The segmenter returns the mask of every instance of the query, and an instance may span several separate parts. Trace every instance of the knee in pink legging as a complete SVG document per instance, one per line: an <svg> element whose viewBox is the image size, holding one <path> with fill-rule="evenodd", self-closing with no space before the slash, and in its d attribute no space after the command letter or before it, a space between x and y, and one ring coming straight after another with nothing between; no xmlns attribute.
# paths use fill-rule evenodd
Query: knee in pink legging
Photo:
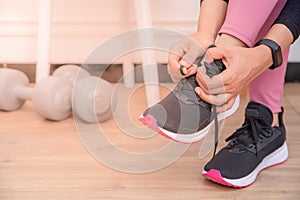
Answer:
<svg viewBox="0 0 300 200"><path fill-rule="evenodd" d="M275 20L279 15L287 0L230 0L228 6L226 19L219 33L225 33L233 36L244 42L248 47L252 47L258 40L263 38L271 27ZM283 54L283 62L282 66L274 70L267 70L252 81L249 85L249 92L251 101L257 102L265 105L270 108L273 113L281 112L281 101L283 94L284 79L287 65L289 49L287 49Z"/></svg>

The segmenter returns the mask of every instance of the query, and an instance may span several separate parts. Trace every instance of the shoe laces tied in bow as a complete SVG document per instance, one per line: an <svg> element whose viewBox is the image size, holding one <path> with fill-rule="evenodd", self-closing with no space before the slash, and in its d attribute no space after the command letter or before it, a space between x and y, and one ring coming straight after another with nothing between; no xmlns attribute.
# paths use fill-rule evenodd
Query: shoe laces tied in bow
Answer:
<svg viewBox="0 0 300 200"><path fill-rule="evenodd" d="M225 141L228 142L230 141L229 146L229 148L235 148L239 150L240 151L246 150L250 144L255 146L256 155L257 157L258 145L259 141L263 140L265 138L270 138L272 134L272 130L270 125L269 125L261 119L258 118L258 111L249 109L250 110L246 110L246 119L242 127L241 127L235 131L232 135L228 137Z"/></svg>

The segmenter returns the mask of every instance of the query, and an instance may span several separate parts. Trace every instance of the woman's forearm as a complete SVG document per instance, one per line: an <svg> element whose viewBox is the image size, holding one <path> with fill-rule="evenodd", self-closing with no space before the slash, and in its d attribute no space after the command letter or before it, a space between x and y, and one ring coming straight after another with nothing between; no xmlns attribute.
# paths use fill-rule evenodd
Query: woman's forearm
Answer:
<svg viewBox="0 0 300 200"><path fill-rule="evenodd" d="M284 25L282 24L274 24L270 30L264 38L273 40L274 41L281 47L282 52L283 52L290 46L293 41L293 35L289 29ZM261 63L260 64L256 66L261 69L258 71L262 72L267 69L273 64L272 55L270 48L264 45L260 45L256 47L255 46L253 53L257 54L257 56L261 58L257 60Z"/></svg>
<svg viewBox="0 0 300 200"><path fill-rule="evenodd" d="M214 42L219 31L226 17L227 5L226 1L222 0L204 0L201 4L200 12L198 22L198 28L197 33L205 38L206 38L205 44L205 48L207 47Z"/></svg>

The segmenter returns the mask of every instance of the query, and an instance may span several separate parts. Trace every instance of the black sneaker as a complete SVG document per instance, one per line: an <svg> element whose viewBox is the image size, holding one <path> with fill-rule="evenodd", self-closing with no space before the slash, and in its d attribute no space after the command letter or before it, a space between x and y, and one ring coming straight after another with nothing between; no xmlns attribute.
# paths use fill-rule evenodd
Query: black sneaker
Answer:
<svg viewBox="0 0 300 200"><path fill-rule="evenodd" d="M242 127L236 130L226 141L230 141L228 145L219 151L216 156L214 156L212 160L207 163L202 173L204 177L215 182L228 186L239 188L246 187L254 182L260 171L266 168L283 163L288 157L288 151L286 141L286 133L282 118L283 114L283 107L281 113L279 113L279 126L272 127L273 115L269 108L261 104L253 102L250 102L246 108L245 117L245 121Z"/></svg>
<svg viewBox="0 0 300 200"><path fill-rule="evenodd" d="M147 109L139 119L144 124L163 135L178 142L187 143L192 143L203 139L209 131L215 117L216 116L219 121L224 119L234 113L237 109L239 105L239 97L237 97L233 107L228 111L214 115L212 111L212 105L204 101L196 94L194 90L198 85L196 81L196 75L192 75L183 79L176 85L175 89L157 104ZM225 70L225 66L221 60L216 60L211 63L204 62L204 67L205 65L207 75L211 77L220 73ZM201 59L197 59L196 65L200 66Z"/></svg>

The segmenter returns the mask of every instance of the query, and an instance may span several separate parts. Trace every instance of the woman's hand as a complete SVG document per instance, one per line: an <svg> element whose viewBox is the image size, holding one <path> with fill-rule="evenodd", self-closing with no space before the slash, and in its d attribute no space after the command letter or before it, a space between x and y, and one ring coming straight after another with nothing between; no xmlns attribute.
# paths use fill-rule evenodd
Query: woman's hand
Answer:
<svg viewBox="0 0 300 200"><path fill-rule="evenodd" d="M197 73L197 68L198 67L193 64L197 57L202 56L208 46L212 43L212 41L201 35L202 34L198 32L188 36L180 41L171 46L169 53L168 66L168 72L174 82L178 82L184 77L190 76L191 75ZM180 71L180 66L184 66L182 70L185 75L182 75Z"/></svg>
<svg viewBox="0 0 300 200"><path fill-rule="evenodd" d="M195 90L195 91L203 100L216 105L218 112L222 112L229 109L233 106L235 98L243 88L249 84L252 80L268 68L272 63L271 52L269 48L263 45L254 48L234 47L234 46L222 48L223 47L217 47L209 49L207 52L208 57L215 59L222 59L222 60L226 67L226 70L219 74L210 78L206 75L204 67L200 67L197 74L197 81L199 85Z"/></svg>

